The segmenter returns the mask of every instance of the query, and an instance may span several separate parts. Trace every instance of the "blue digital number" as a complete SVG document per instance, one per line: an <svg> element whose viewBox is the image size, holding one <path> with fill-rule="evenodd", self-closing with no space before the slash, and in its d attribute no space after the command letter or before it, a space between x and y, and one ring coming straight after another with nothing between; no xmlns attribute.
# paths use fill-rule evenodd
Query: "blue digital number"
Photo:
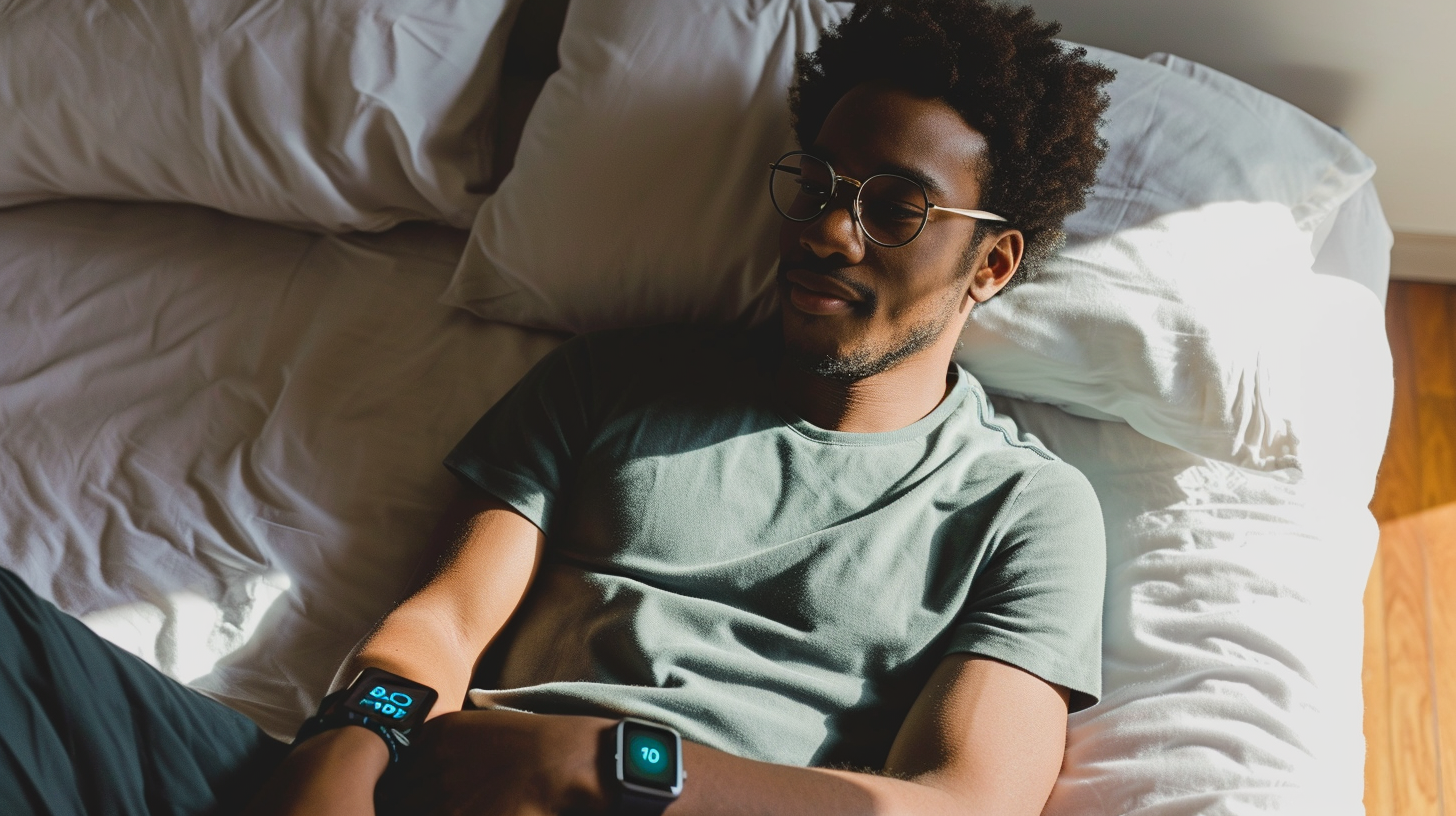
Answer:
<svg viewBox="0 0 1456 816"><path fill-rule="evenodd" d="M415 698L401 691L389 691L389 686L378 685L370 689L358 703L361 708L366 708L381 717L388 717L392 720L402 720L409 715L409 710L415 703Z"/></svg>
<svg viewBox="0 0 1456 816"><path fill-rule="evenodd" d="M632 759L634 764L645 774L654 775L662 773L667 767L668 754L667 747L660 741L650 736L638 733L631 736L628 747L629 755Z"/></svg>
<svg viewBox="0 0 1456 816"><path fill-rule="evenodd" d="M388 717L398 720L406 718L414 701L412 696L403 692L396 691L392 692L382 685L377 685L370 690L365 698L360 700L360 704L369 707L382 716Z"/></svg>

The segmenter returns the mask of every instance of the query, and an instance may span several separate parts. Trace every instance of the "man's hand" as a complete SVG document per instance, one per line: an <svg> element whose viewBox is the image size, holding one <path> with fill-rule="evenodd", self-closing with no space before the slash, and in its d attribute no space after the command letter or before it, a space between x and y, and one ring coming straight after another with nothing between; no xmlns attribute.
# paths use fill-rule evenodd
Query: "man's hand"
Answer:
<svg viewBox="0 0 1456 816"><path fill-rule="evenodd" d="M613 720L588 717L539 715L493 710L456 712L438 716L421 727L413 738L410 758L384 784L381 799L382 814L411 814L495 816L550 816L563 812L606 813L609 803L599 773L600 749Z"/></svg>

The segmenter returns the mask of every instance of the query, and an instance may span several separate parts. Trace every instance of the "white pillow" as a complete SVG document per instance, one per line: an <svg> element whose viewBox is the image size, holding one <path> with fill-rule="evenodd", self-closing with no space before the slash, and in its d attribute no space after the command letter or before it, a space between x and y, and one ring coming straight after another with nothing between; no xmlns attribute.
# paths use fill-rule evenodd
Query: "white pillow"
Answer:
<svg viewBox="0 0 1456 816"><path fill-rule="evenodd" d="M1059 405L1085 416L1123 419L1150 437L1199 454L1259 469L1298 465L1299 389L1280 385L1297 366L1281 315L1296 277L1310 274L1313 231L1374 171L1370 160L1338 133L1289 105L1228 77L1171 56L1159 64L1091 48L1091 57L1119 71L1104 132L1111 149L1087 208L1068 220L1069 245L1041 276L975 310L959 360L995 391ZM793 51L815 48L817 28L848 9L814 2L754 4L659 0L616 0L572 5L561 41L562 70L548 82L527 124L514 170L480 210L468 248L442 300L495 320L571 332L662 321L758 319L770 310L778 221L766 197L763 163L791 144L785 100Z"/></svg>
<svg viewBox="0 0 1456 816"><path fill-rule="evenodd" d="M340 230L386 228L402 220L427 219L468 226L482 197L472 191L491 164L487 146L477 133L489 120L509 23L519 0L315 0L277 3L260 0L150 0L138 4L94 0L49 0L45 2L0 4L0 173L0 207L65 196L192 202L259 219Z"/></svg>
<svg viewBox="0 0 1456 816"><path fill-rule="evenodd" d="M1081 416L1121 419L1153 439L1211 458L1259 469L1298 466L1302 413L1298 353L1300 337L1287 316L1312 268L1311 241L1318 226L1375 171L1372 162L1339 133L1286 103L1203 66L1162 54L1146 62L1097 48L1089 54L1117 71L1103 133L1111 147L1086 208L1067 221L1068 246L1035 277L974 310L957 359L994 391L1058 405Z"/></svg>
<svg viewBox="0 0 1456 816"><path fill-rule="evenodd" d="M793 146L786 100L796 54L815 49L820 29L846 16L852 4L809 0L593 0L570 4L559 46L561 69L548 80L527 121L513 169L478 212L471 241L442 302L467 308L483 317L529 326L580 332L629 323L762 317L770 307L779 220L767 196L767 164Z"/></svg>
<svg viewBox="0 0 1456 816"><path fill-rule="evenodd" d="M1243 814L1364 814L1361 674L1363 613L1361 600L1380 533L1369 508L1390 417L1393 382L1382 307L1373 292L1354 282L1323 275L1303 276L1288 318L1300 327L1301 387L1321 408L1303 441L1302 478L1294 481L1287 472L1259 473L1193 455L1147 438L1123 423L1081 420L1049 406L997 397L995 406L1085 474L1097 492L1106 524L1108 564L1103 640L1103 699L1069 720L1066 762L1043 816ZM1356 232L1356 240L1381 241L1383 221Z"/></svg>

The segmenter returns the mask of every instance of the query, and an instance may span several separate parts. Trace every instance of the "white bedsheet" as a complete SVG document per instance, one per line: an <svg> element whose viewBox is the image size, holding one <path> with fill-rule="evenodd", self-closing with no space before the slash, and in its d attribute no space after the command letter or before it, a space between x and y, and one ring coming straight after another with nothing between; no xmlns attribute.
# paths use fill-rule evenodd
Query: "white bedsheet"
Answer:
<svg viewBox="0 0 1456 816"><path fill-rule="evenodd" d="M455 483L439 461L476 418L557 341L552 336L491 324L435 302L458 256L465 234L441 228L414 228L374 237L324 237L187 207L66 202L0 211L0 562L17 570L31 585L124 646L241 709L277 735L291 735L304 712L314 707L347 650L389 606L409 577L420 545ZM255 643L244 644L267 610Z"/></svg>
<svg viewBox="0 0 1456 816"><path fill-rule="evenodd" d="M1042 404L1000 399L997 406L1040 436L1053 450L1088 474L1104 507L1109 550L1104 642L1104 698L1098 706L1071 718L1067 761L1047 814L1363 813L1363 756L1361 674L1363 617L1361 599L1379 533L1363 499L1337 502L1329 485L1317 490L1293 473L1261 474L1194 456L1142 437L1125 424L1074 418Z"/></svg>
<svg viewBox="0 0 1456 816"><path fill-rule="evenodd" d="M447 229L415 227L371 237L320 237L189 207L65 202L0 212L0 561L112 639L250 715L275 734L288 736L326 688L338 661L406 583L431 523L453 487L439 460L481 412L558 338L484 322L436 303L465 237ZM1110 547L1104 702L1073 719L1066 767L1048 812L1169 814L1269 812L1354 813L1361 809L1360 599L1377 532L1366 509L1389 411L1389 362L1374 296L1346 281L1317 276L1308 301L1290 310L1310 324L1308 398L1330 406L1308 447L1319 452L1314 471L1255 474L1149 441L1123 424L1076 418L1044 405L1003 401L1005 409L1090 477L1105 507Z"/></svg>

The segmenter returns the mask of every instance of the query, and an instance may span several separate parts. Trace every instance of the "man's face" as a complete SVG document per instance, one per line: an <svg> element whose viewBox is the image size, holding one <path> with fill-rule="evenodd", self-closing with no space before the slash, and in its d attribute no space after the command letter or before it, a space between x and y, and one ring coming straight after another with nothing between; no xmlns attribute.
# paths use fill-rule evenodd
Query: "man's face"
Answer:
<svg viewBox="0 0 1456 816"><path fill-rule="evenodd" d="M971 243L977 221L951 214L932 214L923 231L907 245L888 249L868 241L851 219L852 186L816 219L808 224L785 220L781 229L778 283L783 303L783 330L787 361L804 370L837 380L854 381L884 371L937 342L948 331L959 332L967 304L970 271L981 253ZM985 148L984 138L943 101L917 97L888 85L864 84L850 91L832 109L810 151L829 162L837 174L860 180L884 172L922 181L931 202L942 206L977 209L980 196L979 172Z"/></svg>

